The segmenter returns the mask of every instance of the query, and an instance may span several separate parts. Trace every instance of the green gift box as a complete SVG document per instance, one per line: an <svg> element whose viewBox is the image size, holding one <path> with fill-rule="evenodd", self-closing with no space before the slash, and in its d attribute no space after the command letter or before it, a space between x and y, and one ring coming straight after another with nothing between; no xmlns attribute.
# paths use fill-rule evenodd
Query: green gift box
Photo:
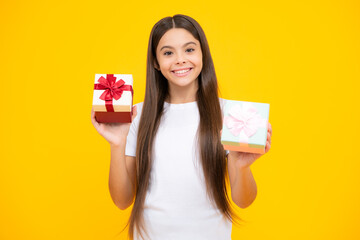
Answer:
<svg viewBox="0 0 360 240"><path fill-rule="evenodd" d="M270 104L265 103L261 103L230 100L225 100L223 124L221 140L225 150L255 153L265 153L265 149L267 138L269 111Z"/></svg>

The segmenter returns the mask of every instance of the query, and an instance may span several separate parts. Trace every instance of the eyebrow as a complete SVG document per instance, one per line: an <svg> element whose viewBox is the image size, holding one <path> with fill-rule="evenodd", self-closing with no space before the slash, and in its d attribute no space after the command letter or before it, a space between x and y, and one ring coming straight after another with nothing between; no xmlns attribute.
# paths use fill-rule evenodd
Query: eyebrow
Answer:
<svg viewBox="0 0 360 240"><path fill-rule="evenodd" d="M186 43L182 46L184 47L190 44L192 44L196 45L196 43L194 42L189 42L187 43ZM160 51L165 48L167 48L174 49L174 47L170 46L163 46L160 50Z"/></svg>

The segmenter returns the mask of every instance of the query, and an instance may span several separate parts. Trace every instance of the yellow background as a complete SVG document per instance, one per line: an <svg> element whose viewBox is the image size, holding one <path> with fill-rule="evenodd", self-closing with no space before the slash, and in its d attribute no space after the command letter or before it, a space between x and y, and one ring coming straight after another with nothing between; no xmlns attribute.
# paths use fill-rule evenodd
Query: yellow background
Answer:
<svg viewBox="0 0 360 240"><path fill-rule="evenodd" d="M258 187L258 197L248 209L237 209L242 218L248 221L243 226L233 228L232 239L360 239L359 223L360 209L359 145L360 5L358 1L204 1L67 1L6 1L0 3L1 130L0 173L0 239L113 239L124 225L130 213L130 208L122 212L112 202L108 189L108 178L110 158L109 144L94 130L90 120L93 86L95 73L132 73L134 78L135 104L144 100L147 43L151 28L160 18L178 13L190 15L200 23L207 35L223 98L270 103L270 121L273 127L272 150L253 164L252 168ZM123 232L118 239L126 239Z"/></svg>

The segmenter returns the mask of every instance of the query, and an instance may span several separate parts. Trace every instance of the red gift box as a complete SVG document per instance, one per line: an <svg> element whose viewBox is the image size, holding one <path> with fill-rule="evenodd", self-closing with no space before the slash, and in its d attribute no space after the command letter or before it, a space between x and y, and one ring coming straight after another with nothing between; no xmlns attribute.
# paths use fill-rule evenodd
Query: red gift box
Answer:
<svg viewBox="0 0 360 240"><path fill-rule="evenodd" d="M133 90L132 86L133 82L132 75L130 74L95 74L95 79L93 99L93 108L95 113L95 117L98 122L105 123L115 123L120 122L127 123L131 122L132 111L133 97Z"/></svg>

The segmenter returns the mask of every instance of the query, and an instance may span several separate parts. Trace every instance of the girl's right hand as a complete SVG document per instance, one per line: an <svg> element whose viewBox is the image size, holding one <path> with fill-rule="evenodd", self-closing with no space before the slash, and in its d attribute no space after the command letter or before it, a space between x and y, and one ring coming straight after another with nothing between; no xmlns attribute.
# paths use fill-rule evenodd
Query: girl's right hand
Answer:
<svg viewBox="0 0 360 240"><path fill-rule="evenodd" d="M93 109L91 111L91 119L92 123L99 134L105 138L110 144L115 146L119 145L124 141L126 140L129 130L131 123L100 123L96 121L95 117L95 113ZM137 114L137 110L135 105L133 108L132 121L133 121Z"/></svg>

